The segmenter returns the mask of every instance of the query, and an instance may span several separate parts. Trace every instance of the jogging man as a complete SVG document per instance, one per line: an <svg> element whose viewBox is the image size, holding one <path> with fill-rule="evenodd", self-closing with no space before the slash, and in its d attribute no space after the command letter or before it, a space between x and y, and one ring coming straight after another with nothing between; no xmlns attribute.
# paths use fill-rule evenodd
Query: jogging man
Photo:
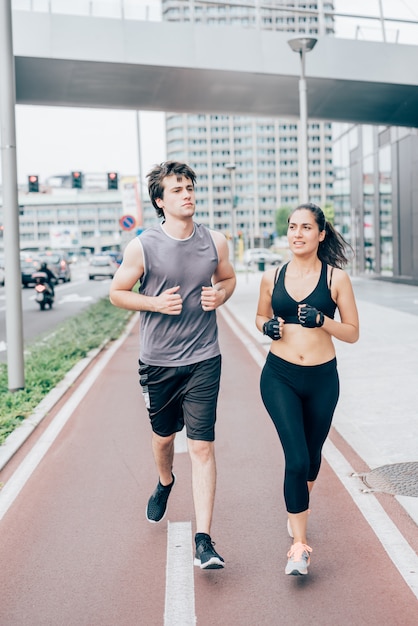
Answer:
<svg viewBox="0 0 418 626"><path fill-rule="evenodd" d="M196 541L195 564L204 569L224 568L224 560L215 550L210 534L216 486L216 466L214 448L216 412L221 370L216 311L233 293L236 282L234 270L230 262L227 241L219 231L213 231L194 221L196 174L187 164L169 161L154 167L147 176L149 195L161 223L144 231L127 245L122 264L115 274L110 291L110 300L115 306L140 312L140 352L139 367L140 381L152 428L152 449L160 481L148 501L146 515L149 522L160 522L166 513L167 501L176 479L173 471L175 434L185 426L192 469L192 485L196 522ZM139 294L131 291L139 279Z"/></svg>

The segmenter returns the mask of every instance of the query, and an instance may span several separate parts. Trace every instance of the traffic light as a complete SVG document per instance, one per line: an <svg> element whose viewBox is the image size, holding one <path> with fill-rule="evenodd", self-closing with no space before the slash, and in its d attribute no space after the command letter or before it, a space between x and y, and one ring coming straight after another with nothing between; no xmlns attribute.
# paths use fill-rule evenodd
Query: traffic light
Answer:
<svg viewBox="0 0 418 626"><path fill-rule="evenodd" d="M39 192L39 176L35 175L31 175L29 176L28 177L28 191L31 192Z"/></svg>
<svg viewBox="0 0 418 626"><path fill-rule="evenodd" d="M117 190L118 188L118 174L115 172L108 172L107 175L107 184L108 190Z"/></svg>
<svg viewBox="0 0 418 626"><path fill-rule="evenodd" d="M83 177L82 172L78 171L74 171L71 173L72 187L74 189L82 189L83 185Z"/></svg>

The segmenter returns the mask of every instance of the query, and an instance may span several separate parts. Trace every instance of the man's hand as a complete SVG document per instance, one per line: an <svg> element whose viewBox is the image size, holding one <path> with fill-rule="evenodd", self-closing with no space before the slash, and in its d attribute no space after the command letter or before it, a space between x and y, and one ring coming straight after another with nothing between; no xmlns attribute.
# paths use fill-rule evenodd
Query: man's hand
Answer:
<svg viewBox="0 0 418 626"><path fill-rule="evenodd" d="M223 304L225 297L225 290L223 289L218 290L213 287L202 286L201 297L201 303L203 311L211 311L216 309Z"/></svg>
<svg viewBox="0 0 418 626"><path fill-rule="evenodd" d="M181 294L177 293L181 286L177 286L172 288L171 288L164 291L158 296L155 297L156 305L156 312L157 312L169 315L180 315L182 310L182 299Z"/></svg>

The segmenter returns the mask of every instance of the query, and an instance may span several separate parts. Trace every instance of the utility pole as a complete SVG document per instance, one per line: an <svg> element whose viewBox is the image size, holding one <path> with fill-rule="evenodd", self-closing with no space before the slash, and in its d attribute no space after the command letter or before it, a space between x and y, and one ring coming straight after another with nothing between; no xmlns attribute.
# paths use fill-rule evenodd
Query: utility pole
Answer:
<svg viewBox="0 0 418 626"><path fill-rule="evenodd" d="M12 34L12 17L11 0L2 0L0 4L0 130L3 200L5 258L6 323L8 381L9 391L15 391L25 388L24 376L23 315L22 311L20 253L19 214L17 184L16 141L15 120L15 73Z"/></svg>
<svg viewBox="0 0 418 626"><path fill-rule="evenodd" d="M231 207L231 227L232 249L232 264L235 270L236 262L236 255L235 246L236 230L235 207L235 177L236 163L228 163L224 165L226 169L229 173L230 177Z"/></svg>

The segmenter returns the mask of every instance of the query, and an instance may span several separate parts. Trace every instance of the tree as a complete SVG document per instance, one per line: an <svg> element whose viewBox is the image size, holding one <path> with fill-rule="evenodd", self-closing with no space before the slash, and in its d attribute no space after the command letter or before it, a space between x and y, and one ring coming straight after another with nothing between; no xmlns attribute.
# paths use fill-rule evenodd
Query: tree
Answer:
<svg viewBox="0 0 418 626"><path fill-rule="evenodd" d="M334 225L335 217L335 213L333 204L326 204L323 209L324 214L326 219L330 224Z"/></svg>
<svg viewBox="0 0 418 626"><path fill-rule="evenodd" d="M287 234L288 226L288 219L291 212L291 208L284 206L279 208L276 212L276 217L275 221L276 227L276 232L278 237L284 236Z"/></svg>

